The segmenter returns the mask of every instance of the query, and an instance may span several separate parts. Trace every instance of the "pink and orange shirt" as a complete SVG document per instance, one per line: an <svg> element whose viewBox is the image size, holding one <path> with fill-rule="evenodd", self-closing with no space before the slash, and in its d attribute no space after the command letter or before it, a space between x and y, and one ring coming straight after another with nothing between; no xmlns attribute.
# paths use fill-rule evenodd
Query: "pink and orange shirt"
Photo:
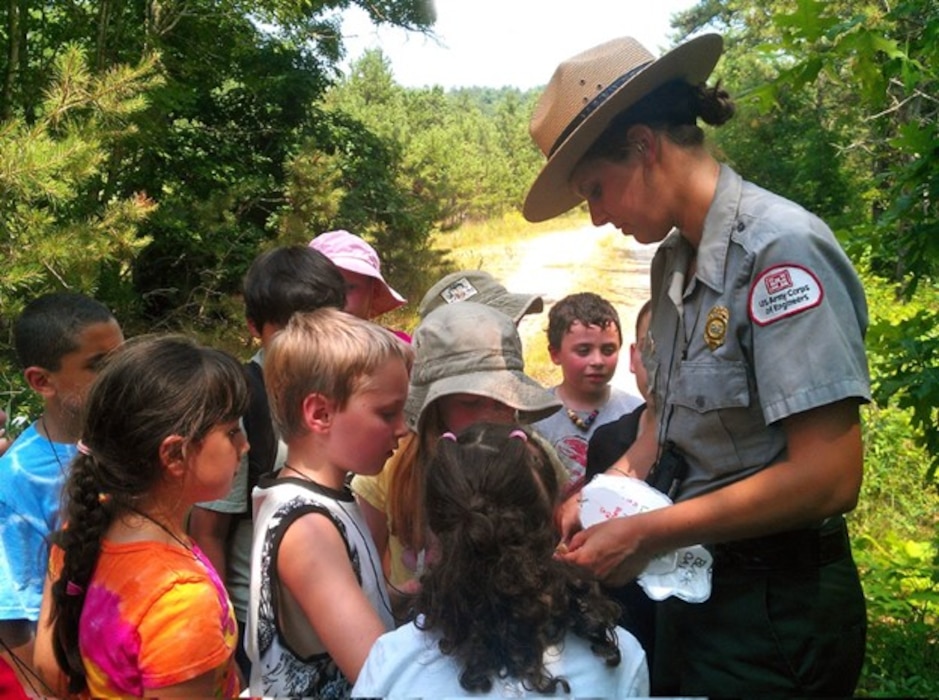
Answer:
<svg viewBox="0 0 939 700"><path fill-rule="evenodd" d="M93 697L124 695L151 695L160 688L182 683L210 672L216 672L215 696L223 698L236 697L240 689L233 655L238 636L233 610L224 587L205 555L194 544L191 552L157 542L114 543L105 540L86 597L80 620L79 647L87 675L88 693ZM53 569L61 570L62 551L54 547Z"/></svg>

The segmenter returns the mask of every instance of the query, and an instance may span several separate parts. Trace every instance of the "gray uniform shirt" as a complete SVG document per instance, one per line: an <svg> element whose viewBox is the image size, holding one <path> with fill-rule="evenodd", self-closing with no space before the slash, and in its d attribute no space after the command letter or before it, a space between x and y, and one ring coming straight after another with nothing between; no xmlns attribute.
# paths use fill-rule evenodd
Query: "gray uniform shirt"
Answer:
<svg viewBox="0 0 939 700"><path fill-rule="evenodd" d="M847 398L870 400L870 384L864 341L868 319L865 297L857 274L829 228L822 221L794 203L742 180L731 168L722 165L715 197L706 217L694 278L686 281L685 272L695 251L675 230L660 244L651 269L653 312L644 358L657 412L660 445L672 440L685 454L690 468L675 500L681 500L713 490L743 478L782 458L787 447L780 419Z"/></svg>

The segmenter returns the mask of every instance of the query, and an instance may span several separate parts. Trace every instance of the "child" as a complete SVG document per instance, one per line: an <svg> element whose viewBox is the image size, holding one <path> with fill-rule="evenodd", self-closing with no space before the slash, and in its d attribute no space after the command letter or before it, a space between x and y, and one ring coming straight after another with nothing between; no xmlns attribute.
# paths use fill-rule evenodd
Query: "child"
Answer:
<svg viewBox="0 0 939 700"><path fill-rule="evenodd" d="M352 486L383 558L390 585L403 590L413 588L411 581L421 574L426 547L425 519L421 499L426 464L435 452L440 435L447 430L457 432L478 421L506 423L529 422L546 416L558 410L559 404L543 387L525 374L521 340L512 318L490 307L468 301L436 308L420 323L413 336L416 358L406 408L410 432L398 451L377 477L356 476Z"/></svg>
<svg viewBox="0 0 939 700"><path fill-rule="evenodd" d="M566 496L578 491L584 485L588 441L596 428L635 408L642 400L610 385L617 366L622 337L618 314L610 303L594 293L584 292L569 295L556 302L549 312L548 347L552 362L561 367L563 378L551 391L563 404L563 410L532 426L553 445L569 470L569 478L563 489Z"/></svg>
<svg viewBox="0 0 939 700"><path fill-rule="evenodd" d="M651 318L651 299L643 304L636 316L636 341L630 345L630 370L634 373L637 386L645 402L617 420L598 427L590 439L587 452L586 481L610 468L626 451L642 432L656 430L654 411L646 410L649 397L648 376L642 360L642 350L645 344ZM654 659L655 617L656 603L649 598L635 580L622 586L607 589L608 594L620 604L622 611L618 623L636 636L646 653L651 669Z"/></svg>
<svg viewBox="0 0 939 700"><path fill-rule="evenodd" d="M261 348L245 366L249 380L250 394L249 408L243 419L243 428L251 447L239 468L232 491L223 500L197 504L190 515L189 532L210 559L224 582L232 601L239 627L239 642L235 656L243 676L250 679L250 665L243 644L248 611L252 533L251 492L262 474L278 469L286 456L286 447L276 434L272 425L263 374L265 351L275 333L283 328L294 313L314 310L325 307L342 308L346 301L344 280L338 268L323 254L300 244L275 248L258 256L249 267L243 285L246 320L250 334L260 341Z"/></svg>
<svg viewBox="0 0 939 700"><path fill-rule="evenodd" d="M252 495L255 520L247 646L252 665L251 688L252 695L346 697L374 640L394 625L378 554L346 481L349 473L376 475L406 432L403 413L412 358L411 348L383 328L338 310L323 309L309 314L296 314L271 343L266 360L265 375L273 419L288 448L287 460L277 474L264 476Z"/></svg>
<svg viewBox="0 0 939 700"><path fill-rule="evenodd" d="M352 695L359 697L449 697L471 695L508 696L565 694L612 698L648 696L648 672L643 651L632 636L615 626L617 608L601 594L598 586L575 569L552 556L559 536L552 524L553 511L559 500L559 482L546 452L520 426L478 423L457 436L445 432L428 467L425 498L428 526L438 543L439 559L429 565L415 606L420 617L378 640L369 655Z"/></svg>
<svg viewBox="0 0 939 700"><path fill-rule="evenodd" d="M98 301L77 293L50 293L29 302L13 326L13 342L27 385L42 398L43 413L24 431L0 459L0 643L0 656L19 672L20 682L27 688L35 688L36 679L31 669L33 643L48 559L48 537L58 526L59 500L80 431L80 416L86 392L104 356L123 341L122 331L112 313Z"/></svg>
<svg viewBox="0 0 939 700"><path fill-rule="evenodd" d="M233 655L238 633L229 599L210 562L185 534L185 517L194 503L227 494L242 454L249 448L238 422L248 403L248 386L240 363L226 353L199 346L184 337L140 337L125 344L108 362L89 392L81 443L68 480L65 526L58 534L50 561L50 573L37 647L37 663L55 688L56 666L68 677L69 692L85 692L92 697L130 696L233 696L240 691ZM55 662L47 656L51 644Z"/></svg>
<svg viewBox="0 0 939 700"><path fill-rule="evenodd" d="M594 476L607 470L624 454L641 432L654 428L654 413L646 411L649 398L648 383L648 375L642 360L642 349L646 341L651 315L651 300L647 300L638 311L636 318L636 341L630 345L629 366L643 401L639 406L614 421L598 427L589 440L587 454L586 481L590 481Z"/></svg>
<svg viewBox="0 0 939 700"><path fill-rule="evenodd" d="M372 246L360 237L345 230L338 230L320 234L310 241L309 246L325 255L338 267L346 284L346 303L344 308L346 312L366 320L370 320L404 305L408 301L392 288L382 277L379 256ZM406 342L410 342L410 335L402 331L392 330L392 332Z"/></svg>

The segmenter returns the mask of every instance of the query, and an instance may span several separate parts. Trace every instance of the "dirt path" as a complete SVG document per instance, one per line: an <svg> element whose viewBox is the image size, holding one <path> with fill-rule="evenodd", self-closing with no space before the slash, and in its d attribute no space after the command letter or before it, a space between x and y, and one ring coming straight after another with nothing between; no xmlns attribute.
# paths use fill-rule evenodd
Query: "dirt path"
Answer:
<svg viewBox="0 0 939 700"><path fill-rule="evenodd" d="M510 291L540 293L545 300L545 313L527 316L519 326L526 354L526 368L530 374L548 386L555 384L560 380L559 370L552 365L545 349L546 339L547 311L555 301L572 292L592 291L606 298L617 308L624 331L624 345L633 341L636 313L649 294L649 267L655 246L644 246L608 227L596 228L588 224L574 229L552 232L519 243L511 247L491 246L474 251L479 267L488 271L502 281ZM629 372L627 355L623 353L612 385L636 394L634 376Z"/></svg>

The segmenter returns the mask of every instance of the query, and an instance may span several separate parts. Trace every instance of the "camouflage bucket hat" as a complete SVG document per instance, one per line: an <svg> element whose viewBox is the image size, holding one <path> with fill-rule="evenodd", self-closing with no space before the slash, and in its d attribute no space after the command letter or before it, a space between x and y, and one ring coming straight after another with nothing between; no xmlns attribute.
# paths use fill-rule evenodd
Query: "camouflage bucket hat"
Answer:
<svg viewBox="0 0 939 700"><path fill-rule="evenodd" d="M414 332L413 341L416 357L405 411L409 426L414 430L418 429L428 407L442 396L464 393L487 397L499 401L516 410L521 422L533 422L551 415L562 407L557 399L536 381L525 374L521 340L511 317L488 306L471 302L445 305L429 313Z"/></svg>

